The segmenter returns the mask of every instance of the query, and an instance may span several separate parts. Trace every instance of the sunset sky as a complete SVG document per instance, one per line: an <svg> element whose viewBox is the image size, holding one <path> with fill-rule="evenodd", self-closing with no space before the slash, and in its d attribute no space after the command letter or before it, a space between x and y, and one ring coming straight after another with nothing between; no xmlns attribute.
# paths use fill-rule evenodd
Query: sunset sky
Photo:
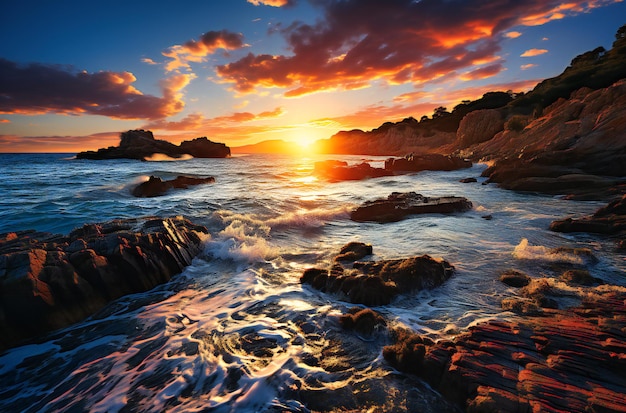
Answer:
<svg viewBox="0 0 626 413"><path fill-rule="evenodd" d="M109 1L9 1L3 3L0 24L0 152L73 152L118 144L119 132L131 129L150 129L156 137L176 142L201 136L235 147L274 138L303 143L329 137L340 130L376 128L384 122L431 114L436 106L452 108L463 99L474 99L489 91L527 91L542 79L560 74L574 56L602 45L609 50L616 30L626 22L626 3L618 0L569 1L531 0L299 0Z"/></svg>

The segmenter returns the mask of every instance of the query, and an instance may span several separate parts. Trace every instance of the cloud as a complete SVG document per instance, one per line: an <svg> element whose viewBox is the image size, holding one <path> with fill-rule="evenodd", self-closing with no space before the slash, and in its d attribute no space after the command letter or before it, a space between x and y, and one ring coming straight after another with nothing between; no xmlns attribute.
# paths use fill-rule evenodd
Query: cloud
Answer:
<svg viewBox="0 0 626 413"><path fill-rule="evenodd" d="M535 64L523 64L525 65L521 65L520 68L521 70L525 70L538 66Z"/></svg>
<svg viewBox="0 0 626 413"><path fill-rule="evenodd" d="M45 153L54 152L78 152L90 148L95 149L119 144L119 132L103 132L84 136L28 136L6 135L0 135L0 152L8 151L11 152L41 152Z"/></svg>
<svg viewBox="0 0 626 413"><path fill-rule="evenodd" d="M8 119L0 119L0 123L10 123L12 122Z"/></svg>
<svg viewBox="0 0 626 413"><path fill-rule="evenodd" d="M178 131L200 131L212 127L234 124L248 123L247 122L276 118L281 116L286 113L283 107L278 107L273 110L266 111L256 114L249 112L236 112L228 115L211 118L205 118L201 113L193 113L188 115L180 121L171 121L159 120L143 125L141 129Z"/></svg>
<svg viewBox="0 0 626 413"><path fill-rule="evenodd" d="M418 84L446 76L460 76L473 70L474 62L495 59L501 49L500 43L514 27L540 24L559 18L584 12L607 2L602 0L561 2L556 0L532 0L521 2L514 0L487 2L480 0L457 1L413 0L397 0L386 2L370 0L316 0L312 2L323 10L324 18L313 24L298 22L273 29L273 33L282 35L288 43L290 54L280 55L250 53L238 60L217 67L217 74L236 91L243 94L256 92L260 88L283 88L286 98L324 91L363 88L378 80L392 84L411 83Z"/></svg>
<svg viewBox="0 0 626 413"><path fill-rule="evenodd" d="M508 38L513 39L520 37L522 34L521 32L517 31L512 31L504 34L504 36Z"/></svg>
<svg viewBox="0 0 626 413"><path fill-rule="evenodd" d="M30 115L49 113L101 115L119 119L156 119L171 116L183 110L182 90L194 76L186 75L175 76L164 80L161 85L163 97L144 95L132 85L137 80L132 73L103 71L95 73L77 72L68 67L33 63L23 66L0 57L0 113Z"/></svg>
<svg viewBox="0 0 626 413"><path fill-rule="evenodd" d="M462 74L460 77L461 80L466 81L479 80L489 78L494 76L505 70L504 66L500 63L496 63L491 65L479 68Z"/></svg>
<svg viewBox="0 0 626 413"><path fill-rule="evenodd" d="M548 51L547 49L538 49L534 48L526 51L521 54L520 57L531 57L538 56L549 52Z"/></svg>
<svg viewBox="0 0 626 413"><path fill-rule="evenodd" d="M295 4L295 0L247 0L247 2L252 4L256 6L263 5L275 7L281 7L293 5Z"/></svg>
<svg viewBox="0 0 626 413"><path fill-rule="evenodd" d="M247 46L243 41L243 35L240 33L236 33L225 30L220 31L210 31L204 34L197 40L192 40L188 41L182 45L176 45L169 48L161 53L166 57L173 59L166 64L165 68L167 72L176 71L182 68L190 69L189 62L204 62L206 57L214 53L219 49L227 51L239 49Z"/></svg>
<svg viewBox="0 0 626 413"><path fill-rule="evenodd" d="M141 61L149 65L157 65L158 63L153 60L154 59L146 58L142 58Z"/></svg>

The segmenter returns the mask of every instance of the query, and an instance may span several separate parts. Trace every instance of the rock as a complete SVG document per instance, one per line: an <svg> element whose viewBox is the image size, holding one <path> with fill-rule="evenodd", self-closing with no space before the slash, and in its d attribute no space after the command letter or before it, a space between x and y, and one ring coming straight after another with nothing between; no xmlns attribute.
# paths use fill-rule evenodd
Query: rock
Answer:
<svg viewBox="0 0 626 413"><path fill-rule="evenodd" d="M353 262L361 259L367 256L372 254L373 250L372 245L359 242L351 242L346 245L342 247L339 253L335 258L335 261L348 261Z"/></svg>
<svg viewBox="0 0 626 413"><path fill-rule="evenodd" d="M180 151L184 154L188 154L196 158L226 158L231 156L230 148L224 144L210 141L207 137L200 137L189 141L183 141L180 145Z"/></svg>
<svg viewBox="0 0 626 413"><path fill-rule="evenodd" d="M324 292L342 294L349 302L373 306L386 305L399 294L426 289L432 289L446 281L453 273L454 267L444 260L432 258L426 255L411 258L354 263L352 269L346 270L339 264L333 265L330 271L318 268L311 268L304 271L300 281L309 284L314 288Z"/></svg>
<svg viewBox="0 0 626 413"><path fill-rule="evenodd" d="M566 310L545 310L548 316L519 318L514 321L489 321L470 327L469 331L456 337L451 341L440 341L432 344L417 334L406 333L396 335L395 344L383 348L383 357L396 369L417 374L449 400L467 412L504 411L557 411L580 412L594 411L617 412L626 411L626 292L620 290L589 295L580 307Z"/></svg>
<svg viewBox="0 0 626 413"><path fill-rule="evenodd" d="M194 157L205 158L224 158L230 156L230 149L225 144L212 142L205 137L183 142L178 146L164 140L158 140L154 138L152 132L143 130L130 130L120 134L120 144L116 147L102 148L97 151L89 151L81 152L76 155L76 159L89 159L93 160L116 159L131 159L144 160L156 154L162 154L172 158L179 158L184 155L190 155Z"/></svg>
<svg viewBox="0 0 626 413"><path fill-rule="evenodd" d="M353 221L364 222L362 221L389 222L394 222L399 221L409 215L431 213L443 213L443 214L466 211L472 208L472 203L465 198L461 197L434 197L430 198L414 192L402 193L394 192L385 199L380 199L366 202L353 211L350 216Z"/></svg>
<svg viewBox="0 0 626 413"><path fill-rule="evenodd" d="M387 324L384 318L378 313L370 309L363 309L358 307L354 307L349 310L347 314L340 316L339 321L343 329L356 331L359 334L366 336L370 336L380 327L385 327Z"/></svg>
<svg viewBox="0 0 626 413"><path fill-rule="evenodd" d="M464 178L458 181L461 183L476 183L477 181L477 179L472 177L468 178Z"/></svg>
<svg viewBox="0 0 626 413"><path fill-rule="evenodd" d="M127 294L145 291L167 281L173 276L181 272L201 250L202 234L208 233L205 227L195 225L181 217L116 220L100 224L89 224L75 230L66 236L30 231L0 235L0 348L5 348L79 321L99 310L108 302Z"/></svg>
<svg viewBox="0 0 626 413"><path fill-rule="evenodd" d="M521 272L516 270L511 269L502 273L499 280L505 284L512 287L519 288L527 286L530 282L531 278L527 275Z"/></svg>
<svg viewBox="0 0 626 413"><path fill-rule="evenodd" d="M450 155L430 154L415 155L411 154L403 158L391 158L385 161L385 169L389 171L398 172L417 172L427 170L449 171L472 167L472 162L468 160L455 156Z"/></svg>
<svg viewBox="0 0 626 413"><path fill-rule="evenodd" d="M586 232L606 234L614 234L626 231L626 195L623 195L621 199L616 200L601 208L592 215L578 219L568 218L561 220L553 221L550 226L550 230L558 232Z"/></svg>
<svg viewBox="0 0 626 413"><path fill-rule="evenodd" d="M488 221L493 219L493 216L490 214L486 215L484 215L480 217L484 219L487 220L488 220Z"/></svg>
<svg viewBox="0 0 626 413"><path fill-rule="evenodd" d="M471 159L486 159L495 160L495 164L484 172L484 176L508 189L544 192L552 194L564 194L587 199L603 199L616 193L623 193L626 158L626 141L623 134L626 116L626 80L620 80L609 87L595 90L584 88L572 93L569 99L560 99L545 109L541 115L531 121L521 130L507 129L498 133L490 140L472 147Z"/></svg>
<svg viewBox="0 0 626 413"><path fill-rule="evenodd" d="M560 279L568 284L581 285L588 286L600 284L604 284L601 279L594 277L590 275L589 271L581 269L573 269L565 272L560 276Z"/></svg>
<svg viewBox="0 0 626 413"><path fill-rule="evenodd" d="M355 165L348 165L347 162L332 160L315 162L313 172L317 175L329 180L334 181L359 180L393 175L393 172L380 168L373 168L370 164L365 162Z"/></svg>
<svg viewBox="0 0 626 413"><path fill-rule="evenodd" d="M131 192L134 197L154 197L164 195L168 190L173 188L186 189L191 186L216 182L213 177L201 178L181 176L169 181L163 181L159 178L154 176L150 176L149 180L138 185Z"/></svg>
<svg viewBox="0 0 626 413"><path fill-rule="evenodd" d="M504 126L504 121L501 112L495 109L486 109L473 111L464 116L459 125L456 135L456 143L459 148L463 148L492 139L497 133L503 130Z"/></svg>

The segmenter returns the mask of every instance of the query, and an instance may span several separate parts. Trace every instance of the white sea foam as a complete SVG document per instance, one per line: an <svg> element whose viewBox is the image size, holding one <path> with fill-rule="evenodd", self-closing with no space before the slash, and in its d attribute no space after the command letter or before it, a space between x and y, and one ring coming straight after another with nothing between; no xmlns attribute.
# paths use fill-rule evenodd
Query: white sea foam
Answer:
<svg viewBox="0 0 626 413"><path fill-rule="evenodd" d="M560 250L539 245L535 246L530 245L527 239L523 238L518 245L514 248L513 255L514 258L522 260L534 260L552 262L564 262L574 264L583 264L584 260L581 256L566 250Z"/></svg>

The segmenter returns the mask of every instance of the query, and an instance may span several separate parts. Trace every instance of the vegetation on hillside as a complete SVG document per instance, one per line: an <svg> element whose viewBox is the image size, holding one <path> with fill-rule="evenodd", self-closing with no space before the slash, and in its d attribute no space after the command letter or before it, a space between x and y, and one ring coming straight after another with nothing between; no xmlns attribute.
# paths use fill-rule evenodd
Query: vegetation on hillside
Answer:
<svg viewBox="0 0 626 413"><path fill-rule="evenodd" d="M611 50L607 51L602 47L584 53L574 58L564 72L558 76L542 81L531 91L527 93L515 93L511 91L498 91L485 93L480 99L472 101L464 101L453 108L451 112L445 107L435 108L431 117L423 116L419 121L411 116L399 122L386 122L369 133L379 135L393 129L412 129L417 133L423 136L433 135L437 132L456 132L462 118L470 112L482 109L501 109L503 118L508 118L520 115L540 115L542 110L560 98L568 98L572 92L583 87L598 89L607 87L619 80L626 77L626 24L617 30L616 37Z"/></svg>

